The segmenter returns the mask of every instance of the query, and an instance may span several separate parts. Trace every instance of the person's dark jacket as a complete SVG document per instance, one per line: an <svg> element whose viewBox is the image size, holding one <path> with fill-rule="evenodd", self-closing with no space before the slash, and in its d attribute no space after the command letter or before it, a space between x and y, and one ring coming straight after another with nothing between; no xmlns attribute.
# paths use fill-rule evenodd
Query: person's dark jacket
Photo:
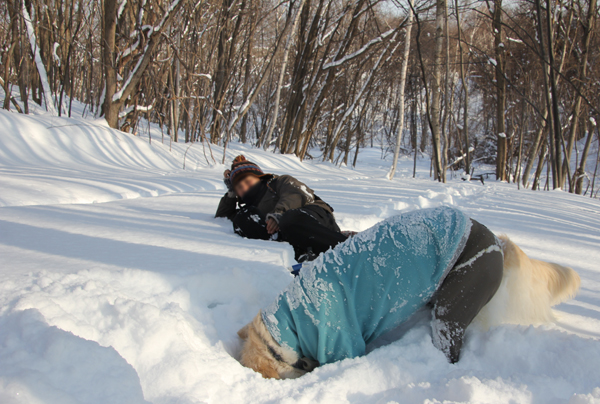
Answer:
<svg viewBox="0 0 600 404"><path fill-rule="evenodd" d="M289 210L296 209L309 205L315 205L324 209L328 212L332 213L333 209L325 202L315 194L313 190L292 176L286 175L279 176L275 175L267 175L262 177L260 182L247 191L242 200L230 192L226 193L219 204L215 217L226 217L232 220L236 215L239 209L238 203L254 206L260 212L263 219L273 218L278 222L281 215Z"/></svg>

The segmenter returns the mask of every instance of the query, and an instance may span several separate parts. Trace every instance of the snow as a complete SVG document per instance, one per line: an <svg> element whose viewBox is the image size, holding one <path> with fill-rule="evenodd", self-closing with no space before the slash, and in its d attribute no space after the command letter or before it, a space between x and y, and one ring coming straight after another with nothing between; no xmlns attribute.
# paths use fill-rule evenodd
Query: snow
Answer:
<svg viewBox="0 0 600 404"><path fill-rule="evenodd" d="M371 40L358 50L337 60L326 63L323 65L323 69L326 70L330 68L339 66L347 61L359 56L375 44L381 42L395 31L395 29L390 29L379 36ZM376 70L375 68L371 70Z"/></svg>
<svg viewBox="0 0 600 404"><path fill-rule="evenodd" d="M53 52L52 57L53 55L53 59L57 64L57 66L61 67L61 62L60 58L56 52L59 45L56 41L53 45Z"/></svg>
<svg viewBox="0 0 600 404"><path fill-rule="evenodd" d="M134 51L136 50L139 45L141 41L138 39L134 44L127 48L120 54L120 58L124 58L128 56Z"/></svg>
<svg viewBox="0 0 600 404"><path fill-rule="evenodd" d="M233 143L228 146L227 161L240 152L269 172L296 175L333 207L341 229L360 231L400 212L443 205L456 206L497 233L506 233L531 257L571 266L582 276L582 288L577 298L555 307L556 323L534 326L502 325L487 331L470 327L461 361L452 366L432 344L429 320L424 312L371 348L367 356L326 365L294 381L265 380L236 360L241 344L235 332L268 306L292 279L286 267L294 263L292 247L284 243L242 239L234 234L230 221L213 218L220 197L224 194L222 148L206 146L198 143L189 149L185 171L182 166L186 144L163 145L155 130L152 141L110 129L103 122L43 115L23 115L0 111L0 127L0 288L0 402L5 403L339 403L600 403L600 205L597 200L561 192L531 192L506 183L451 180L446 185L429 180L429 160L418 160L417 179L412 178L412 157L401 157L394 181L384 179L391 162L380 160L380 149L361 149L356 171L314 161L301 163L295 156L270 153Z"/></svg>
<svg viewBox="0 0 600 404"><path fill-rule="evenodd" d="M457 270L461 268L470 266L479 258L485 254L495 251L501 252L502 254L502 249L497 245L492 245L480 251L474 256L469 260L461 264L454 267Z"/></svg>
<svg viewBox="0 0 600 404"><path fill-rule="evenodd" d="M137 403L145 403L137 372L111 347L102 347L98 343L80 338L59 328L49 326L37 310L23 310L0 318L0 340L3 344L0 348L0 360L3 365L0 369L0 401L4 403L84 402ZM104 389L90 389L85 387L96 384L102 385ZM52 372L59 368L61 372Z"/></svg>
<svg viewBox="0 0 600 404"><path fill-rule="evenodd" d="M208 80L212 80L212 76L209 74L194 74L194 76L205 78Z"/></svg>
<svg viewBox="0 0 600 404"><path fill-rule="evenodd" d="M127 0L120 0L118 3L119 5L116 18L117 20L120 19L123 12L127 3Z"/></svg>

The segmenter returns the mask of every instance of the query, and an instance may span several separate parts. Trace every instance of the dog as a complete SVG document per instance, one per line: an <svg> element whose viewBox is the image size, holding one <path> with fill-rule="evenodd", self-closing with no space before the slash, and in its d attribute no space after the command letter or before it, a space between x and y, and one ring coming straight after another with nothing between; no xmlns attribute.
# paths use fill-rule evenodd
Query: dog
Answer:
<svg viewBox="0 0 600 404"><path fill-rule="evenodd" d="M556 321L551 308L574 297L579 289L581 280L577 272L570 268L557 264L529 258L520 248L505 235L500 235L499 238L501 242L504 254L504 272L501 286L492 299L480 312L476 318L477 322L485 329L502 324L536 325Z"/></svg>
<svg viewBox="0 0 600 404"><path fill-rule="evenodd" d="M493 296L477 314L474 321L487 328L503 323L521 324L525 325L545 323L554 320L551 307L576 295L580 285L580 277L573 269L556 264L529 258L520 248L505 235L496 238L503 254L503 269L500 284ZM253 321L237 332L243 343L240 360L241 364L254 370L266 378L280 379L297 378L315 369L320 363L313 358L299 356L296 350L278 343L265 323L263 313L259 312ZM443 347L437 346L443 351Z"/></svg>

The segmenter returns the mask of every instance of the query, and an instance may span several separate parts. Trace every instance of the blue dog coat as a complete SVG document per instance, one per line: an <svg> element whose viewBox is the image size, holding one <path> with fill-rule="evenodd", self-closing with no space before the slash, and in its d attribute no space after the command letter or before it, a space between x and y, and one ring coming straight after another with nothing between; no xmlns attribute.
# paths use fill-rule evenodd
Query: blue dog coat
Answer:
<svg viewBox="0 0 600 404"><path fill-rule="evenodd" d="M274 339L282 346L289 347L301 357L307 357L323 364L364 355L367 344L386 332L400 325L429 301L459 257L469 236L471 221L460 211L448 206L405 213L385 220L351 238L322 254L310 264L303 266L299 276L279 295L275 302L262 312L264 322Z"/></svg>

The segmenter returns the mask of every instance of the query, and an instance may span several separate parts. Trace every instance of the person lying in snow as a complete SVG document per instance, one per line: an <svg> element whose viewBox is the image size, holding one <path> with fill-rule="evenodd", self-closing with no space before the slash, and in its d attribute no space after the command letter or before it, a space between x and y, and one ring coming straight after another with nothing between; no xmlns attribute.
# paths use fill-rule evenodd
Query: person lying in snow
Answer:
<svg viewBox="0 0 600 404"><path fill-rule="evenodd" d="M313 190L290 175L265 174L258 165L247 160L242 154L234 159L230 170L224 171L224 181L229 190L220 201L215 217L228 217L233 223L234 231L243 237L255 239L285 241L291 244L295 251L296 260L300 262L313 260L317 255L346 240L347 236L341 233L333 214L333 208L316 195Z"/></svg>
<svg viewBox="0 0 600 404"><path fill-rule="evenodd" d="M580 284L580 277L570 268L529 258L505 236L498 238L486 227L454 208L441 207L404 213L387 219L343 242L302 267L300 274L276 299L272 304L260 312L253 321L237 333L244 341L240 362L269 378L292 378L301 376L319 366L365 354L367 344L406 321L421 308L431 307L432 344L443 352L452 364L459 360L466 329L478 314L491 324L519 318L518 323L534 323L552 319L550 307L575 294Z"/></svg>

